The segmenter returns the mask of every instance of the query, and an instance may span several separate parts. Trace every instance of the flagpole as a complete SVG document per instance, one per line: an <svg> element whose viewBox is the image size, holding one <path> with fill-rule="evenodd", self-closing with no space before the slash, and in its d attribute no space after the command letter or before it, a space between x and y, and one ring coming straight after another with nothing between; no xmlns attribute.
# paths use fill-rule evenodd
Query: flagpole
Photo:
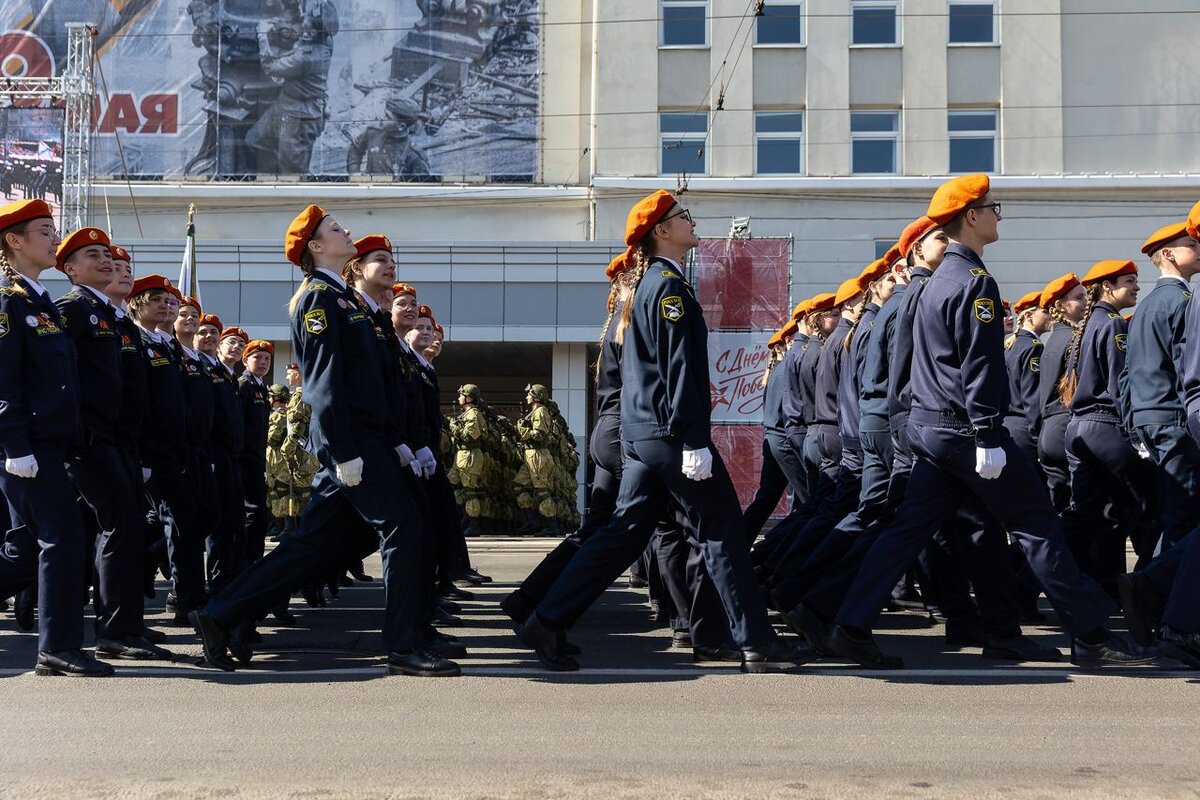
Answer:
<svg viewBox="0 0 1200 800"><path fill-rule="evenodd" d="M195 208L194 204L189 203L187 226L187 246L189 250L189 263L191 264L190 277L190 284L188 288L188 295L195 298L198 294L198 279L197 270L198 266L195 260L194 213L195 215Z"/></svg>

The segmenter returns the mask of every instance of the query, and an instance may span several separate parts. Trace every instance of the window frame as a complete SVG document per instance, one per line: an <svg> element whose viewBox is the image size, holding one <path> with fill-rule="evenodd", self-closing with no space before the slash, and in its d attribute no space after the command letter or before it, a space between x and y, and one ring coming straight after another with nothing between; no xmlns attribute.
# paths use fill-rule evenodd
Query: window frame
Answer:
<svg viewBox="0 0 1200 800"><path fill-rule="evenodd" d="M705 176L709 175L708 149L705 144L712 121L709 112L705 111L683 110L659 110L659 161L658 168L660 176L667 176L683 174ZM665 170L664 156L668 142L681 144L689 142L695 142L704 147L702 170L683 173L677 172L669 172ZM701 131L675 132L664 132L663 127L663 118L668 115L674 115L704 117L706 127Z"/></svg>
<svg viewBox="0 0 1200 800"><path fill-rule="evenodd" d="M806 7L808 0L766 0L766 7L774 5L781 6L797 6L799 10L800 21L799 26L799 41L792 43L759 43L758 38L758 20L755 21L755 27L753 48L771 49L776 48L803 48L807 46L807 22Z"/></svg>
<svg viewBox="0 0 1200 800"><path fill-rule="evenodd" d="M901 109L875 108L851 108L850 113L850 174L857 176L890 176L903 174L903 152L901 144L902 128ZM859 141L892 141L894 168L893 172L858 172L854 166L854 145ZM895 116L895 127L893 131L864 131L856 133L853 126L855 114L890 114Z"/></svg>
<svg viewBox="0 0 1200 800"><path fill-rule="evenodd" d="M805 109L769 109L761 110L755 109L754 114L754 175L759 176L807 176L806 140L805 133ZM796 140L799 152L799 163L797 172L762 172L759 168L759 161L760 145L763 140L770 141L789 141ZM800 127L798 131L759 131L758 127L760 115L789 115L798 116L800 120Z"/></svg>
<svg viewBox="0 0 1200 800"><path fill-rule="evenodd" d="M711 18L709 8L709 0L658 0L659 23L658 28L658 48L663 49L709 49L711 38ZM699 43L673 44L666 44L666 10L667 6L682 7L702 7L704 11L704 33L703 42Z"/></svg>
<svg viewBox="0 0 1200 800"><path fill-rule="evenodd" d="M855 49L876 49L903 48L902 0L851 0L850 9L850 40L849 47ZM855 43L854 38L854 15L857 8L894 7L894 41L890 43Z"/></svg>
<svg viewBox="0 0 1200 800"><path fill-rule="evenodd" d="M998 174L1002 173L1000 162L1001 149L1000 144L1000 132L1001 128L1000 111L999 107L959 107L947 109L947 174L952 175L968 174L983 171L992 174ZM993 148L992 157L992 169L984 170L973 168L961 170L956 170L952 162L951 145L955 140L978 140L988 138L987 133L982 131L950 131L950 118L956 114L981 114L990 112L995 120L990 133Z"/></svg>
<svg viewBox="0 0 1200 800"><path fill-rule="evenodd" d="M996 47L1000 45L1000 0L948 0L947 7L947 45L951 47ZM955 42L950 37L950 9L952 5L966 6L970 5L987 6L992 6L992 39L988 42Z"/></svg>

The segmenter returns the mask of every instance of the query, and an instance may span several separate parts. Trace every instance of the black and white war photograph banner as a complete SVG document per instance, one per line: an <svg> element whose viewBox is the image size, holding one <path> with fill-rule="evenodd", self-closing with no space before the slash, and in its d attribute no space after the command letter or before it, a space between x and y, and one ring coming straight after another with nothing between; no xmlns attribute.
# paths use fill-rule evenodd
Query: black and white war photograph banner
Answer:
<svg viewBox="0 0 1200 800"><path fill-rule="evenodd" d="M530 182L536 174L541 34L539 0L128 0L11 0L0 5L0 68L6 77L56 75L65 66L68 22L86 22L97 26L93 166L94 175L149 180L183 176L243 179L279 175L334 181L362 175L377 181L428 181L474 179L509 182Z"/></svg>

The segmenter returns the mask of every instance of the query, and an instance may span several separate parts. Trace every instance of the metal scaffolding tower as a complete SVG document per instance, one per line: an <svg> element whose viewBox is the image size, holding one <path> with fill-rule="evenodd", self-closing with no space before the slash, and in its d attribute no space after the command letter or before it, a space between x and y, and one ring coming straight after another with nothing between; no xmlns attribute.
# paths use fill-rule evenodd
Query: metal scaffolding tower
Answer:
<svg viewBox="0 0 1200 800"><path fill-rule="evenodd" d="M16 77L0 78L0 99L10 106L17 100L62 100L65 110L63 137L64 153L61 227L65 231L74 231L88 224L88 207L91 191L91 164L90 157L92 105L94 101L93 58L96 27L90 23L68 23L68 48L65 66L61 75L53 77Z"/></svg>

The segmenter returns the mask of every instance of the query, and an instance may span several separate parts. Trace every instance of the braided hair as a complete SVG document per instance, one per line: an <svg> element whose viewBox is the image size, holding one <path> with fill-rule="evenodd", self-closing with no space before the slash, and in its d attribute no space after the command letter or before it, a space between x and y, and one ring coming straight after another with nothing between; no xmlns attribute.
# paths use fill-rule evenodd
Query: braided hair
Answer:
<svg viewBox="0 0 1200 800"><path fill-rule="evenodd" d="M313 276L316 267L310 251L306 248L301 255L299 268L304 276L296 292L289 301L288 308L289 315L293 314L301 298L307 290L308 285Z"/></svg>
<svg viewBox="0 0 1200 800"><path fill-rule="evenodd" d="M630 294L623 307L616 334L616 340L619 344L623 344L624 336L626 330L631 321L633 301L637 289L640 282L650 265L652 257L651 253L652 233L648 234L636 244L633 257L634 267L628 272L627 283Z"/></svg>
<svg viewBox="0 0 1200 800"><path fill-rule="evenodd" d="M765 389L767 385L771 372L781 359L776 349L773 346L770 350L768 361L764 372L760 380L761 386Z"/></svg>
<svg viewBox="0 0 1200 800"><path fill-rule="evenodd" d="M1071 341L1068 350L1068 367L1058 385L1059 396L1065 406L1070 407L1078 385L1078 372L1081 353L1082 338L1095 304L1099 301L1102 291L1102 282L1098 282L1087 289L1087 298L1084 312L1081 322L1074 329Z"/></svg>
<svg viewBox="0 0 1200 800"><path fill-rule="evenodd" d="M26 221L10 227L0 233L0 271L10 281L12 292L26 298L28 294L22 283L18 280L21 276L12 265L9 259L10 251L6 236L10 232L24 236L29 223Z"/></svg>
<svg viewBox="0 0 1200 800"><path fill-rule="evenodd" d="M607 315L600 334L599 341L600 352L593 366L593 377L598 383L603 353L603 347L614 317L620 293L620 283L622 279L619 274L613 280L610 287L610 292L606 301Z"/></svg>

